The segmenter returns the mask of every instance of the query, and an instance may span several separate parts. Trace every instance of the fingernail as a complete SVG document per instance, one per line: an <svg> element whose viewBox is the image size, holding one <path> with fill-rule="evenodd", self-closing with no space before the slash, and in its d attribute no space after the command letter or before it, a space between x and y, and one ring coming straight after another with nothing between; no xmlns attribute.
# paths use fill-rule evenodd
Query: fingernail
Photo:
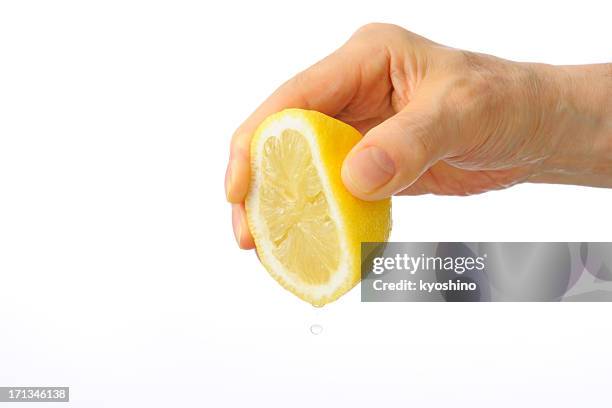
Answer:
<svg viewBox="0 0 612 408"><path fill-rule="evenodd" d="M232 225L235 238L236 242L237 242L238 246L240 246L241 240L241 222L239 218L239 213L238 213L236 205L232 205Z"/></svg>
<svg viewBox="0 0 612 408"><path fill-rule="evenodd" d="M230 158L230 162L229 162L226 170L225 181L225 192L227 201L231 201L229 199L230 190L232 186L232 162Z"/></svg>
<svg viewBox="0 0 612 408"><path fill-rule="evenodd" d="M393 162L386 152L380 148L375 146L369 146L352 155L349 159L347 165L347 173L349 180L354 187L364 193L370 193L378 189L391 180L395 173L395 166Z"/></svg>

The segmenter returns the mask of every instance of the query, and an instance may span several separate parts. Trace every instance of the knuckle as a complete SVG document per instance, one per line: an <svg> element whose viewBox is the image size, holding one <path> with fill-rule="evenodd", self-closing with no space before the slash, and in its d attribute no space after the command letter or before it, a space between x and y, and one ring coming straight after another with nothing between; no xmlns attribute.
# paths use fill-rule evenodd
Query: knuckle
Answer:
<svg viewBox="0 0 612 408"><path fill-rule="evenodd" d="M298 90L302 88L306 85L308 81L308 77L310 76L308 69L299 72L290 80L290 84Z"/></svg>
<svg viewBox="0 0 612 408"><path fill-rule="evenodd" d="M397 25L386 23L375 22L371 22L361 26L355 31L354 36L361 35L368 35L377 37L382 34L391 35L406 31L405 29Z"/></svg>
<svg viewBox="0 0 612 408"><path fill-rule="evenodd" d="M485 77L472 71L463 71L449 80L444 88L441 99L442 103L442 109L453 117L459 119L463 119L476 118L485 114L496 106L496 100L495 83L489 80Z"/></svg>
<svg viewBox="0 0 612 408"><path fill-rule="evenodd" d="M370 22L361 26L357 29L355 33L358 34L362 34L366 33L377 32L385 28L387 24L383 23L374 22Z"/></svg>

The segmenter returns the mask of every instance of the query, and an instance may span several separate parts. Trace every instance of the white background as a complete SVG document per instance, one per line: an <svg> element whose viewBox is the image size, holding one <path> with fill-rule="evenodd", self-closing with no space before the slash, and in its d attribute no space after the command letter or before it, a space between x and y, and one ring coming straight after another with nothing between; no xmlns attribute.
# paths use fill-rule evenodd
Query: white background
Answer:
<svg viewBox="0 0 612 408"><path fill-rule="evenodd" d="M222 186L229 140L234 128L282 81L339 47L361 24L373 21L394 22L441 43L519 60L574 64L612 61L610 11L606 1L542 2L399 1L333 2L329 0L297 2L73 1L4 1L0 3L0 386L70 385L72 407L213 407L414 406L423 407L610 406L612 373L612 304L361 304L358 287L335 303L318 311L285 291L269 277L252 252L240 252L235 245ZM523 185L505 191L467 198L407 197L394 199L394 241L611 241L611 191L567 186ZM323 333L315 337L308 330L313 323L323 325Z"/></svg>

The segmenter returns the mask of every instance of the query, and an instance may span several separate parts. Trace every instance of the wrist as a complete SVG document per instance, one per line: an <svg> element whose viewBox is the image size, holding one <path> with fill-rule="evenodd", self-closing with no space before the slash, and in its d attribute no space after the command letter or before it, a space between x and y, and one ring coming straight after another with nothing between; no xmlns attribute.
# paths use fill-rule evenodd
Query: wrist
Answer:
<svg viewBox="0 0 612 408"><path fill-rule="evenodd" d="M539 79L542 102L540 101L542 122L541 131L548 134L538 136L550 141L550 156L543 162L540 170L532 179L536 182L548 182L612 187L612 64L603 64L579 66L556 66L531 64Z"/></svg>

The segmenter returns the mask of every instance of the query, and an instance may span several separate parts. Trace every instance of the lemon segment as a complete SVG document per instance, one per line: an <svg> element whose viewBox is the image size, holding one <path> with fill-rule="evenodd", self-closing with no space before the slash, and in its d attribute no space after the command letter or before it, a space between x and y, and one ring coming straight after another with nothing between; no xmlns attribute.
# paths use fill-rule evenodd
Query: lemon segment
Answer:
<svg viewBox="0 0 612 408"><path fill-rule="evenodd" d="M251 182L246 201L247 219L262 263L273 277L283 286L302 299L316 306L321 306L336 299L349 290L360 280L360 243L386 241L390 231L390 199L373 202L362 201L351 195L342 184L340 172L344 158L361 137L358 131L342 122L318 112L296 109L288 109L268 117L258 128L251 142Z"/></svg>

